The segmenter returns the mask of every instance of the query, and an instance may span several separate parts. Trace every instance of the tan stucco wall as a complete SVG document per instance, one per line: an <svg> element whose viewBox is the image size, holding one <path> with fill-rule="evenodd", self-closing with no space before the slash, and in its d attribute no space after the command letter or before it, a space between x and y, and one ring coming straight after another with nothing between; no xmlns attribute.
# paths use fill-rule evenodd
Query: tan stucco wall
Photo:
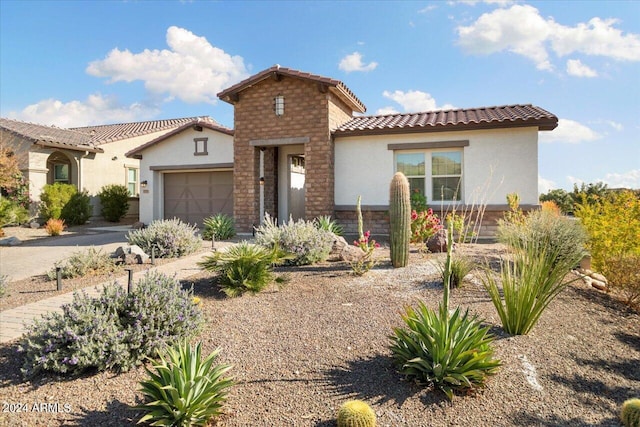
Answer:
<svg viewBox="0 0 640 427"><path fill-rule="evenodd" d="M163 218L163 192L162 181L163 171L153 171L150 167L165 166L171 166L176 171L188 171L190 165L205 165L209 164L213 166L226 163L233 163L233 136L205 128L200 132L190 129L183 131L145 149L142 153L142 159L140 163L140 180L148 182L146 189L141 189L140 196L140 221L148 224L153 220ZM194 138L208 138L207 145L207 155L194 155L195 147Z"/></svg>
<svg viewBox="0 0 640 427"><path fill-rule="evenodd" d="M507 129L454 132L418 133L393 136L376 136L344 137L335 139L335 205L354 205L358 195L362 195L362 203L366 205L388 205L388 190L391 179L395 171L394 158L394 151L388 149L387 144L398 144L469 140L469 146L463 148L463 188L462 203L506 204L506 194L517 191L523 204L538 204L537 176L538 172L537 127Z"/></svg>

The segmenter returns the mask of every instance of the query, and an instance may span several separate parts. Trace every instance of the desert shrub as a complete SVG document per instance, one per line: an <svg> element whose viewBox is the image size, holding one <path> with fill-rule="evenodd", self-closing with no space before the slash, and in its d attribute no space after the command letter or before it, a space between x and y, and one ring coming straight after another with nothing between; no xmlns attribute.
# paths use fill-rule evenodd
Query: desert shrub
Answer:
<svg viewBox="0 0 640 427"><path fill-rule="evenodd" d="M202 232L203 239L208 240L216 239L214 240L226 240L231 238L236 235L235 228L235 223L234 219L223 213L219 213L215 215L207 218L203 220L204 229Z"/></svg>
<svg viewBox="0 0 640 427"><path fill-rule="evenodd" d="M29 213L27 209L16 202L4 198L0 198L0 228L7 225L18 225L23 224L29 221Z"/></svg>
<svg viewBox="0 0 640 427"><path fill-rule="evenodd" d="M129 192L126 186L122 185L111 184L102 187L98 195L102 206L101 211L102 216L108 221L115 222L119 222L126 214L129 208Z"/></svg>
<svg viewBox="0 0 640 427"><path fill-rule="evenodd" d="M171 220L160 220L152 221L146 228L130 231L127 236L128 243L131 245L137 245L146 253L150 255L153 247L155 250L155 257L160 258L168 258L179 257L193 253L201 246L201 240L196 235L198 229L175 218Z"/></svg>
<svg viewBox="0 0 640 427"><path fill-rule="evenodd" d="M587 236L584 229L580 223L573 219L556 215L550 212L537 210L531 212L519 222L511 222L500 219L497 234L497 240L513 249L526 252L530 246L534 246L548 256L556 256L558 261L563 258L573 260L577 258L578 262L586 253L586 246Z"/></svg>
<svg viewBox="0 0 640 427"><path fill-rule="evenodd" d="M110 255L94 247L90 247L89 249L73 253L65 262L55 262L55 268L47 273L48 278L55 281L56 275L56 268L61 266L61 278L67 278L83 277L88 275L97 274L109 273L117 271L122 268L116 264L116 259L110 257Z"/></svg>
<svg viewBox="0 0 640 427"><path fill-rule="evenodd" d="M437 312L428 308L421 301L416 310L408 306L402 318L407 328L394 328L393 342L391 349L395 363L400 373L413 378L420 383L433 385L441 390L452 400L454 390L482 386L488 375L494 374L500 365L499 361L494 359L491 344L493 338L488 332L488 327L482 327L476 317L469 317L467 310L462 314L459 307L450 315L445 304L441 303Z"/></svg>
<svg viewBox="0 0 640 427"><path fill-rule="evenodd" d="M337 427L376 427L376 415L372 408L366 403L360 400L352 400L346 402L340 406L337 416Z"/></svg>
<svg viewBox="0 0 640 427"><path fill-rule="evenodd" d="M613 197L602 200L597 204L586 203L576 207L575 214L580 220L587 232L589 239L587 246L591 255L593 268L606 276L610 273L607 262L609 258L614 258L626 255L640 255L640 199L630 191L623 191Z"/></svg>
<svg viewBox="0 0 640 427"><path fill-rule="evenodd" d="M40 196L40 215L46 220L53 218L54 219L60 219L64 207L69 201L73 195L77 193L77 189L74 185L61 183L54 183L45 185Z"/></svg>
<svg viewBox="0 0 640 427"><path fill-rule="evenodd" d="M220 271L219 283L223 291L228 297L236 297L248 292L255 294L261 291L273 281L282 282L273 273L272 267L283 262L288 256L276 246L270 249L244 241L230 247L225 251L219 251L205 257L199 265L209 271Z"/></svg>
<svg viewBox="0 0 640 427"><path fill-rule="evenodd" d="M462 284L463 280L470 272L473 268L474 264L471 260L463 256L451 257L450 266L450 286L455 288L460 286ZM446 280L446 262L441 262L436 265L440 271L443 284Z"/></svg>
<svg viewBox="0 0 640 427"><path fill-rule="evenodd" d="M539 199L541 203L548 202L550 201L555 203L563 214L573 214L574 201L572 197L569 193L562 189L552 189L548 193L540 195Z"/></svg>
<svg viewBox="0 0 640 427"><path fill-rule="evenodd" d="M412 211L411 216L411 243L423 243L436 234L442 227L440 220L436 214L435 215L432 209L428 209L421 211Z"/></svg>
<svg viewBox="0 0 640 427"><path fill-rule="evenodd" d="M0 298L4 296L6 294L8 285L8 276L4 275L0 275Z"/></svg>
<svg viewBox="0 0 640 427"><path fill-rule="evenodd" d="M548 305L569 283L564 277L579 263L584 253L579 250L568 250L564 245L549 245L545 240L526 240L518 249L513 251L512 261L501 261L501 276L502 294L496 278L492 271L487 270L483 282L485 288L488 292L500 318L504 329L507 333L515 335L525 335L533 328Z"/></svg>
<svg viewBox="0 0 640 427"><path fill-rule="evenodd" d="M318 229L330 232L338 236L342 236L343 232L343 227L339 224L334 221L330 216L326 215L327 216L320 216L315 219L315 224Z"/></svg>
<svg viewBox="0 0 640 427"><path fill-rule="evenodd" d="M22 372L27 378L43 371L74 374L89 369L125 371L138 364L145 357L155 355L158 349L194 335L203 323L203 315L192 299L192 293L181 289L177 281L159 273L148 273L136 283L132 293L128 294L116 283L104 286L99 297L90 297L84 292L75 292L71 303L62 306L62 312L49 312L30 326L21 339L19 349L24 358Z"/></svg>
<svg viewBox="0 0 640 427"><path fill-rule="evenodd" d="M51 236L57 236L61 234L65 227L64 220L60 219L57 219L51 218L45 223L44 227L47 233Z"/></svg>
<svg viewBox="0 0 640 427"><path fill-rule="evenodd" d="M606 277L608 281L608 289L612 289L621 294L626 304L630 306L636 306L640 305L640 255L634 254L627 254L623 255L605 257L606 265Z"/></svg>
<svg viewBox="0 0 640 427"><path fill-rule="evenodd" d="M547 212L549 212L555 215L559 216L561 213L561 211L558 205L553 201L549 200L550 201L542 201L541 204L541 210Z"/></svg>
<svg viewBox="0 0 640 427"><path fill-rule="evenodd" d="M145 367L149 378L140 382L147 403L135 407L148 412L138 422L148 422L152 425L193 426L207 425L210 419L221 414L221 408L227 397L228 392L233 383L232 379L223 377L232 367L225 364L215 364L221 349L215 350L202 361L201 356L201 342L194 347L185 341L180 344L168 348L159 355L160 361L153 364L153 371Z"/></svg>
<svg viewBox="0 0 640 427"><path fill-rule="evenodd" d="M64 220L67 225L81 225L86 223L90 217L93 209L91 205L90 198L86 191L78 192L72 195L68 202L63 206L61 213L60 218Z"/></svg>
<svg viewBox="0 0 640 427"><path fill-rule="evenodd" d="M267 248L272 249L278 247L285 252L294 256L285 263L295 265L308 265L326 260L332 248L334 240L334 236L331 232L317 228L313 221L306 221L302 219L295 221L291 219L278 227L277 223L266 214L264 223L256 229L256 243Z"/></svg>

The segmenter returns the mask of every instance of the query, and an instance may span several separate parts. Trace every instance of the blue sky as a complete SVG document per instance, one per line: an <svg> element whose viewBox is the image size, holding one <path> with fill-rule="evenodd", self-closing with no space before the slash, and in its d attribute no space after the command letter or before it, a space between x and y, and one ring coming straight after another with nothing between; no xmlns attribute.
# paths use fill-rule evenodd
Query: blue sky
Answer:
<svg viewBox="0 0 640 427"><path fill-rule="evenodd" d="M603 181L610 186L640 188L640 1L555 1L533 2L491 0L483 1L312 2L96 1L0 1L0 116L62 127L207 115L233 128L233 108L215 97L220 90L275 64L342 80L366 104L369 114L530 103L543 107L560 117L560 125L554 132L542 132L539 147L539 182L541 192L551 188L571 189L574 183Z"/></svg>

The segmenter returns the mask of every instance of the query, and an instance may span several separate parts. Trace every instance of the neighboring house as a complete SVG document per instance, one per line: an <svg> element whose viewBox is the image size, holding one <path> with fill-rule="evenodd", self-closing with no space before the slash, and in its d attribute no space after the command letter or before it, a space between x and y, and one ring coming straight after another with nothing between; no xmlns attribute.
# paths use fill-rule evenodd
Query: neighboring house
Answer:
<svg viewBox="0 0 640 427"><path fill-rule="evenodd" d="M118 184L127 186L132 197L132 205L137 209L137 197L140 191L139 160L125 157L126 152L175 129L186 123L191 123L198 118L185 118L65 129L0 118L0 145L11 150L18 160L19 167L28 181L32 201L37 203L44 185L59 182L73 184L80 190L85 190L91 195L94 206L94 215L99 216L98 202L95 196L105 184Z"/></svg>

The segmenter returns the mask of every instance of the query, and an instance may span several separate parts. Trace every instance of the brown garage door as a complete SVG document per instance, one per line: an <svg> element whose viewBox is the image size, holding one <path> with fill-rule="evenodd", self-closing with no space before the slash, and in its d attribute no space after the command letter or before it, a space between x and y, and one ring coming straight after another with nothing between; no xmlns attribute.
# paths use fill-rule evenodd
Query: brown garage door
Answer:
<svg viewBox="0 0 640 427"><path fill-rule="evenodd" d="M221 212L233 216L233 176L232 171L218 171L214 172L164 173L164 219L178 218L185 222L201 226L204 218Z"/></svg>

